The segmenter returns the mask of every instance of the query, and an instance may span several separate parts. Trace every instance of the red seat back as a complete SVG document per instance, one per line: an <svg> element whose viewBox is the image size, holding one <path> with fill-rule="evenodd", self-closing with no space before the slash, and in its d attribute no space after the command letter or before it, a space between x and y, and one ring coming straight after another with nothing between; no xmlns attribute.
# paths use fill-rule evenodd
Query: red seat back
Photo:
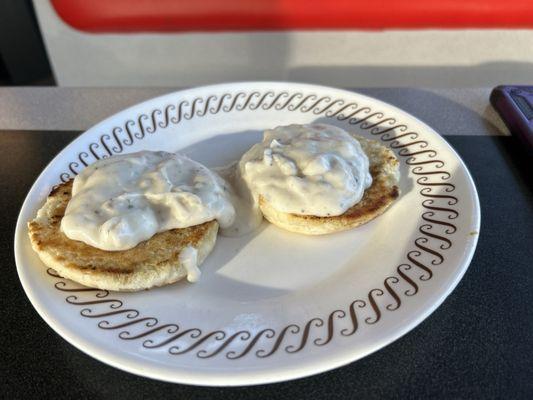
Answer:
<svg viewBox="0 0 533 400"><path fill-rule="evenodd" d="M374 1L344 0L120 0L51 0L56 11L63 20L74 28L90 32L137 32L141 31L160 32L205 31L348 29L409 29L432 28L522 28L533 27L533 0L380 0Z"/></svg>

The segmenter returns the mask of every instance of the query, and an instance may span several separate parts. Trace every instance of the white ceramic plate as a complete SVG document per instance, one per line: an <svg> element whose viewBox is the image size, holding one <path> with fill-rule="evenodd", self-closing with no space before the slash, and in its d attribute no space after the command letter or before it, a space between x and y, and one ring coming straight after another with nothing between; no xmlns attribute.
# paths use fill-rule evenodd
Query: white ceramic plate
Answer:
<svg viewBox="0 0 533 400"><path fill-rule="evenodd" d="M101 361L133 373L166 381L205 385L246 385L280 381L306 376L347 364L387 345L415 327L442 303L464 275L476 247L480 216L477 192L468 171L456 153L435 131L412 116L385 103L356 93L324 87L292 83L250 82L203 87L169 94L127 109L94 126L67 146L40 175L26 198L18 220L15 241L17 267L22 284L34 307L50 326L73 345ZM219 238L213 252L202 267L203 277L196 285L185 282L138 293L115 293L81 287L48 271L31 248L26 227L54 185L70 178L97 158L145 149L179 151L213 168L238 159L244 151L261 138L261 131L278 125L324 121L379 141L392 148L401 160L401 196L386 213L366 225L347 232L320 237L306 237L284 231L264 222L260 230L244 238Z"/></svg>

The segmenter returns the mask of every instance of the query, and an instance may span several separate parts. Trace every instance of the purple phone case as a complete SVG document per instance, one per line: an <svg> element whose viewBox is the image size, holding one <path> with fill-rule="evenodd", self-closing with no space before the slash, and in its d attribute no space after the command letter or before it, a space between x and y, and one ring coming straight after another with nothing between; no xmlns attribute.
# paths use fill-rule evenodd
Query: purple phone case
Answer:
<svg viewBox="0 0 533 400"><path fill-rule="evenodd" d="M516 136L524 145L529 153L533 156L533 86L512 86L502 85L493 89L490 98L490 102L499 114L510 131L512 135Z"/></svg>

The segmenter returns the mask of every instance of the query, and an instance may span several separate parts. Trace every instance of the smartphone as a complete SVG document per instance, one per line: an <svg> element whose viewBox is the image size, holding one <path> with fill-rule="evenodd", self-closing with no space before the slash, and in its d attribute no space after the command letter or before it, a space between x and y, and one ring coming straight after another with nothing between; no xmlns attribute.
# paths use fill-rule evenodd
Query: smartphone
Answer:
<svg viewBox="0 0 533 400"><path fill-rule="evenodd" d="M533 86L502 85L493 89L490 96L490 101L492 105L499 114L511 133L521 141L529 155L533 156Z"/></svg>

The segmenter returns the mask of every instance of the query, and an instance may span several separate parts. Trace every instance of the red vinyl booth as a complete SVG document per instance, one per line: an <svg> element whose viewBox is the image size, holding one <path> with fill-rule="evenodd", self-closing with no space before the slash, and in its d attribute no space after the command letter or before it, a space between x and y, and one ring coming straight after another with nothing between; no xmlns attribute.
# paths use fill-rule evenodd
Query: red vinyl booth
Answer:
<svg viewBox="0 0 533 400"><path fill-rule="evenodd" d="M350 0L151 0L51 0L53 6L60 17L69 25L79 30L96 33L123 32L238 31L269 30L357 29L413 29L436 28L442 29L473 28L533 28L533 0L384 0L372 1Z"/></svg>

